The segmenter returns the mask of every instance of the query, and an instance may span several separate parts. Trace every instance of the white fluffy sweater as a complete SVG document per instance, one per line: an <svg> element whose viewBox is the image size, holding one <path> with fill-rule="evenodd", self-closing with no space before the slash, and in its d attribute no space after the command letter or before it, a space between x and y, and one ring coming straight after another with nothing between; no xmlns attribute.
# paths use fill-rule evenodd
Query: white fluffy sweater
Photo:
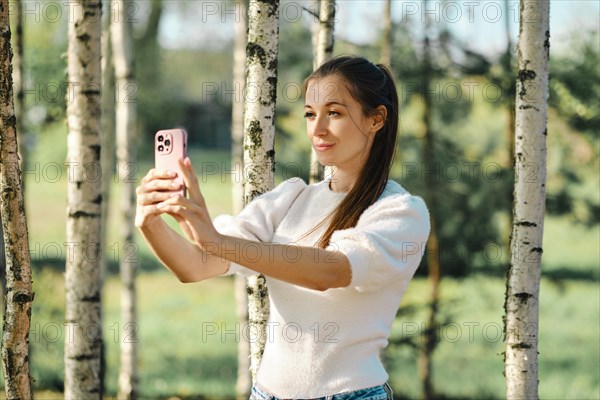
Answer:
<svg viewBox="0 0 600 400"><path fill-rule="evenodd" d="M350 287L331 289L322 292L308 289L267 277L270 297L270 316L267 328L268 339L257 377L258 384L279 398L314 398L376 386L387 382L388 376L379 358L379 353L386 345L399 303L421 259L430 228L428 210L421 199L410 194L396 182L388 181L387 187L377 202L365 211L354 228L334 232L328 249L342 252L349 260L353 272ZM215 226L223 234L257 241L309 246L316 244L325 228L325 224L308 236L303 236L321 222L339 203L346 194L330 191L328 180L309 186L297 177L282 183L271 191L256 198L236 217L224 215L215 218ZM227 273L253 274L255 272L233 263Z"/></svg>

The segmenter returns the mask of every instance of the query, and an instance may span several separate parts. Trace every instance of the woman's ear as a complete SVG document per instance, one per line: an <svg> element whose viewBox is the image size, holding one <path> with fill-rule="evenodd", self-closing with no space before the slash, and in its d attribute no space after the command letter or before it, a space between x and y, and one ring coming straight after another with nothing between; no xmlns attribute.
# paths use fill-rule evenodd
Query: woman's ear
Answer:
<svg viewBox="0 0 600 400"><path fill-rule="evenodd" d="M371 122L371 131L374 133L378 132L385 124L385 123L387 119L387 108L383 105L379 105L376 109L373 114Z"/></svg>

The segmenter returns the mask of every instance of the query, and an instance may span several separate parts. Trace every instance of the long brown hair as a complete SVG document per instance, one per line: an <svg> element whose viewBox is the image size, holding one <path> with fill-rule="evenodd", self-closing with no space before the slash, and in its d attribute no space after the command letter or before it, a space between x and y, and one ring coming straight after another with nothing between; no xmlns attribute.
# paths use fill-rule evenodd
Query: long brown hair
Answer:
<svg viewBox="0 0 600 400"><path fill-rule="evenodd" d="M364 116L372 116L378 113L377 108L382 105L387 108L387 115L383 126L376 134L368 158L360 173L356 183L327 220L331 221L317 244L319 248L324 248L328 245L334 231L350 228L356 226L360 216L368 207L375 203L385 189L395 152L399 118L398 109L398 95L392 75L388 68L381 64L375 65L363 57L351 56L342 56L334 58L323 64L304 80L303 92L305 96L309 82L334 75L341 78L345 83L350 95L360 104Z"/></svg>

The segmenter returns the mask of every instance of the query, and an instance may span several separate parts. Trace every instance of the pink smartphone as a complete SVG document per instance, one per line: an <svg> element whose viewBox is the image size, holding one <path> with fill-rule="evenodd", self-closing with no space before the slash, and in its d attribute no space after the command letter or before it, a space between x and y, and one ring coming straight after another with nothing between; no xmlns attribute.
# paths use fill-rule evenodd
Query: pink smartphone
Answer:
<svg viewBox="0 0 600 400"><path fill-rule="evenodd" d="M175 171L178 175L176 179L181 185L181 189L172 192L186 196L186 188L183 179L182 173L178 164L178 160L187 158L187 132L183 129L170 129L168 130L161 130L156 133L154 142L155 152L155 168L159 169Z"/></svg>

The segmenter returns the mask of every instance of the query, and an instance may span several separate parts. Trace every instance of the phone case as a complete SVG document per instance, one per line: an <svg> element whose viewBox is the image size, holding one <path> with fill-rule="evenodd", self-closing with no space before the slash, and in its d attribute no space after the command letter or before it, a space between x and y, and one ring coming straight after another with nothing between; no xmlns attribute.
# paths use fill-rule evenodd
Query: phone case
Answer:
<svg viewBox="0 0 600 400"><path fill-rule="evenodd" d="M187 155L187 132L182 129L170 129L168 130L161 130L156 133L154 142L155 154L155 168L159 169L175 171L178 175L176 179L182 186L182 189L173 191L174 193L178 193L185 197L186 191L182 173L177 160L183 160Z"/></svg>

